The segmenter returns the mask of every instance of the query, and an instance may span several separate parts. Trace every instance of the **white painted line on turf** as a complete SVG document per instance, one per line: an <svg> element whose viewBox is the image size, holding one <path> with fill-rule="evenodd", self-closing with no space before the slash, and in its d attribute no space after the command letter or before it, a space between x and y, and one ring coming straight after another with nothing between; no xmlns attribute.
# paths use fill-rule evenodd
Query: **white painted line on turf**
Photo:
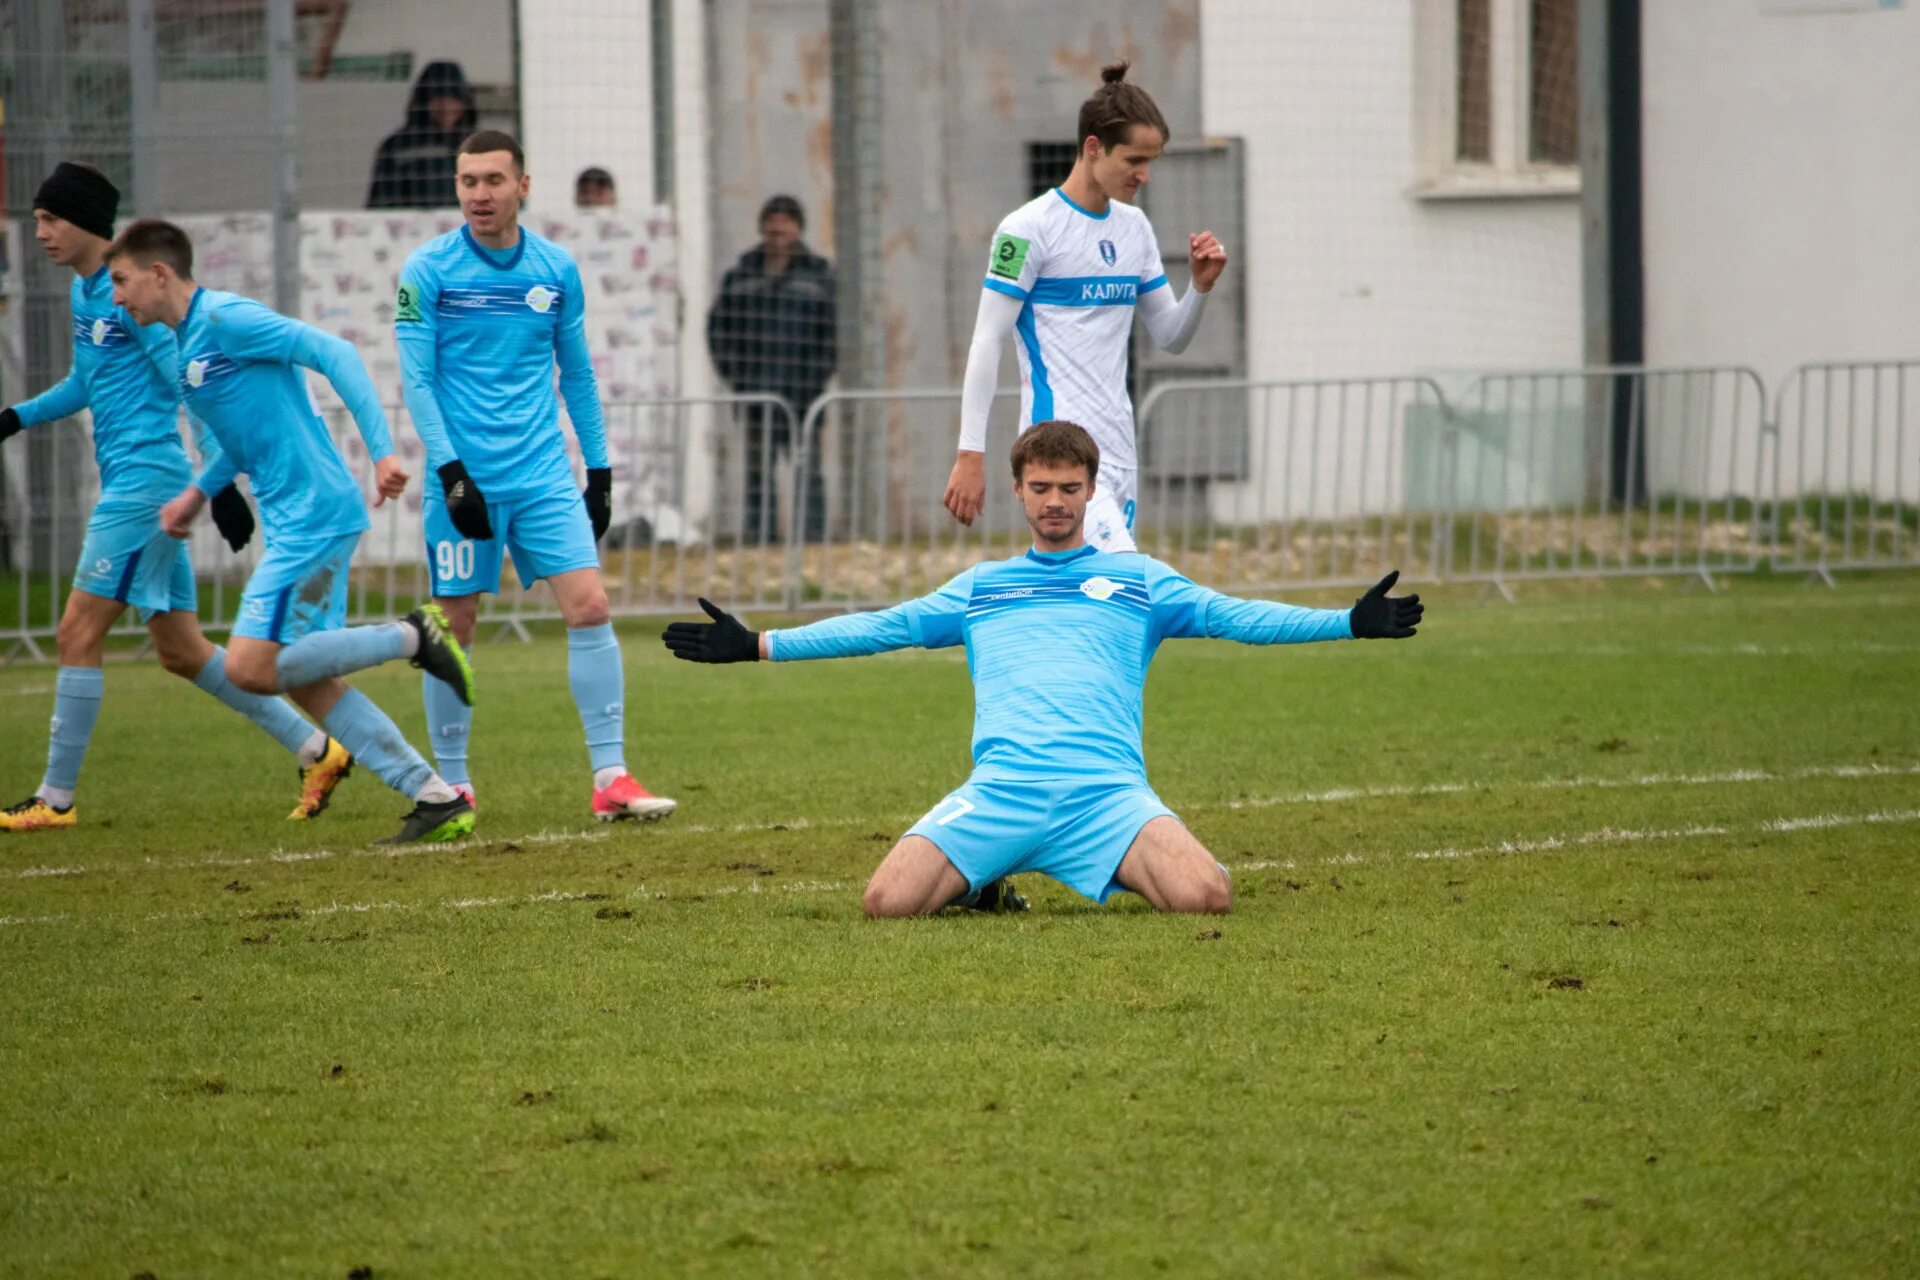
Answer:
<svg viewBox="0 0 1920 1280"><path fill-rule="evenodd" d="M1818 765L1783 771L1751 767L1704 773L1654 773L1617 777L1587 775L1513 781L1454 782L1339 788L1182 805L1182 812L1235 811L1364 800L1421 798L1484 791L1566 791L1715 786L1804 780L1920 777L1920 763L1890 765L1872 762L1863 764ZM448 854L505 845L553 845L605 841L612 833L605 827L581 831L542 831L513 837L478 837L456 842L385 847L324 848L313 850L276 849L262 855L175 860L145 859L141 865L166 870L304 863L349 858L404 858ZM660 829L667 834L758 834L868 826L899 826L917 820L920 814L817 821L801 818L779 823L715 825L682 824ZM91 869L79 866L37 866L3 873L11 879L89 875Z"/></svg>

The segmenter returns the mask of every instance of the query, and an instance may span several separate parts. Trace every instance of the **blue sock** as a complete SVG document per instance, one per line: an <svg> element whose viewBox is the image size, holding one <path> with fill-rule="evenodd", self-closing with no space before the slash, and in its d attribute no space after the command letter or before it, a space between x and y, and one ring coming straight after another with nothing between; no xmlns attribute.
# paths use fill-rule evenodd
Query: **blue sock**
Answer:
<svg viewBox="0 0 1920 1280"><path fill-rule="evenodd" d="M65 791L74 790L99 712L104 686L103 672L98 668L62 666L57 673L55 707L51 723L45 786Z"/></svg>
<svg viewBox="0 0 1920 1280"><path fill-rule="evenodd" d="M276 665L281 689L297 688L331 677L341 676L404 656L411 637L409 628L399 623L385 623L309 634L280 652Z"/></svg>
<svg viewBox="0 0 1920 1280"><path fill-rule="evenodd" d="M360 764L373 770L388 786L410 799L414 798L434 775L431 767L411 746L388 716L357 690L349 689L323 719L325 729L352 753Z"/></svg>
<svg viewBox="0 0 1920 1280"><path fill-rule="evenodd" d="M470 784L468 765L468 744L472 718L472 708L463 703L448 683L431 675L422 675L423 702L430 742L440 776L450 784Z"/></svg>
<svg viewBox="0 0 1920 1280"><path fill-rule="evenodd" d="M314 729L291 704L282 698L253 694L240 690L227 679L225 672L226 649L216 646L211 657L192 682L225 705L245 716L290 752L296 753L314 733Z"/></svg>
<svg viewBox="0 0 1920 1280"><path fill-rule="evenodd" d="M624 766L624 676L618 642L611 622L568 631L570 684L584 730L593 770Z"/></svg>

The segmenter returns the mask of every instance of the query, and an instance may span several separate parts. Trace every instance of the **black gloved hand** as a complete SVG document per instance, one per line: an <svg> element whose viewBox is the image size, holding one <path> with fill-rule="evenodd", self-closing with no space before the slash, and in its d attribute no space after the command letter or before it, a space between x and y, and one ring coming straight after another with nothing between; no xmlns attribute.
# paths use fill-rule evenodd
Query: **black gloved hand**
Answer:
<svg viewBox="0 0 1920 1280"><path fill-rule="evenodd" d="M213 521L220 534L234 552L239 552L248 544L256 528L255 516L245 498L234 484L229 484L211 498L209 505Z"/></svg>
<svg viewBox="0 0 1920 1280"><path fill-rule="evenodd" d="M490 540L493 535L484 497L460 461L456 460L437 468L442 483L449 515L457 531L467 539Z"/></svg>
<svg viewBox="0 0 1920 1280"><path fill-rule="evenodd" d="M15 409L10 406L0 410L0 441L3 441L22 430L24 425Z"/></svg>
<svg viewBox="0 0 1920 1280"><path fill-rule="evenodd" d="M720 609L703 597L697 602L712 620L712 624L677 622L668 625L663 635L663 643L677 658L700 663L727 663L760 660L760 633L748 629L736 618Z"/></svg>
<svg viewBox="0 0 1920 1280"><path fill-rule="evenodd" d="M1400 577L1397 569L1388 574L1357 600L1350 613L1350 627L1354 638L1408 638L1416 635L1416 628L1423 615L1423 608L1418 595L1390 598L1386 594Z"/></svg>
<svg viewBox="0 0 1920 1280"><path fill-rule="evenodd" d="M610 468L589 468L586 473L587 482L583 494L595 542L599 542L610 526L612 514L611 503L612 472Z"/></svg>

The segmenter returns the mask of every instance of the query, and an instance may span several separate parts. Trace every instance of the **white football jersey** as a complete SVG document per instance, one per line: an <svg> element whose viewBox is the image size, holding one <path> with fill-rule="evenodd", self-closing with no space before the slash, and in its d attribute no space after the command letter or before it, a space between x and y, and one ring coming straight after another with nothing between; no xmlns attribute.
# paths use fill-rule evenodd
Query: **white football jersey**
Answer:
<svg viewBox="0 0 1920 1280"><path fill-rule="evenodd" d="M1022 391L1021 429L1049 420L1067 420L1087 428L1102 452L1102 472L1111 467L1130 481L1137 466L1134 417L1127 382L1130 331L1139 294L1168 286L1157 242L1146 215L1134 206L1111 200L1105 213L1092 215L1054 188L1011 213L998 225L983 287L1023 301L1016 328Z"/></svg>

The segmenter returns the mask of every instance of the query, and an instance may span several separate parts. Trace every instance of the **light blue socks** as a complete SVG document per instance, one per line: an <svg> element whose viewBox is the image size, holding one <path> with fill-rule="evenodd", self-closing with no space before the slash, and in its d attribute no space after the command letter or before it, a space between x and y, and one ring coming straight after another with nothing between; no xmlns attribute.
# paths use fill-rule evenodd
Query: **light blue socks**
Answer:
<svg viewBox="0 0 1920 1280"><path fill-rule="evenodd" d="M410 627L396 622L312 633L283 649L278 656L276 666L281 689L296 688L331 677L341 676L405 656L415 639Z"/></svg>
<svg viewBox="0 0 1920 1280"><path fill-rule="evenodd" d="M441 777L450 784L470 784L468 765L468 745L472 719L472 708L462 702L452 688L444 681L426 674L422 682L423 703L430 744Z"/></svg>
<svg viewBox="0 0 1920 1280"><path fill-rule="evenodd" d="M360 692L349 688L322 721L326 730L352 753L359 763L371 769L391 788L410 799L416 797L435 777L433 770L411 746L388 716Z"/></svg>
<svg viewBox="0 0 1920 1280"><path fill-rule="evenodd" d="M50 798L62 809L69 805L99 712L104 688L103 673L98 667L62 667L57 672L55 706L50 728L47 768L42 790L51 789L57 794Z"/></svg>
<svg viewBox="0 0 1920 1280"><path fill-rule="evenodd" d="M194 678L193 683L228 707L248 718L289 751L297 755L316 731L293 706L281 698L248 693L233 685L225 673L226 650L216 645L213 655Z"/></svg>
<svg viewBox="0 0 1920 1280"><path fill-rule="evenodd" d="M624 766L624 676L618 642L611 622L568 631L570 687L580 715L592 767L597 774L602 770Z"/></svg>

